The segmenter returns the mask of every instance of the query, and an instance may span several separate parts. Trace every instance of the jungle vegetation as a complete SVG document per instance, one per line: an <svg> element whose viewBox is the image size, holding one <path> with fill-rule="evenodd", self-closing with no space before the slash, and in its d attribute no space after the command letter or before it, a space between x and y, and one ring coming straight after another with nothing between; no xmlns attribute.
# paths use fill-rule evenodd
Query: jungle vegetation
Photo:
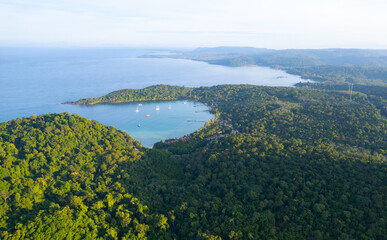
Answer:
<svg viewBox="0 0 387 240"><path fill-rule="evenodd" d="M346 91L311 88L285 88L244 85L224 85L211 87L191 88L158 85L142 90L120 90L99 98L81 100L76 104L89 104L152 100L193 99L211 106L216 118L191 135L188 141L160 142L150 149L144 148L126 133L84 118L66 113L41 115L0 123L0 226L1 238L8 239L38 238L43 239L300 239L386 239L387 230L387 120L383 112L386 107L385 101L370 101L370 95L354 91L351 99ZM382 96L374 97L386 100Z"/></svg>

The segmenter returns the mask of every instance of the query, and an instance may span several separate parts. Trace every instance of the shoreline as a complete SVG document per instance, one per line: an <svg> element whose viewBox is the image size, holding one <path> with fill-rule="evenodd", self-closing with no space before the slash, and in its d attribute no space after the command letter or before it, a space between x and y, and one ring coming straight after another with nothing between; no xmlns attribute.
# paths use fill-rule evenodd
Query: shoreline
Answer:
<svg viewBox="0 0 387 240"><path fill-rule="evenodd" d="M178 101L194 101L194 100L187 98L183 99L167 100L145 100L133 101L123 102L125 101L117 102L110 102L92 103L76 103L80 100L76 101L73 101L63 102L59 104L70 105L74 105L87 106L91 106L103 104L111 105L120 104L138 103L142 103L151 102L149 103L158 102L166 102L171 101L169 102ZM199 102L201 103L206 105L205 103ZM150 85L153 86L155 85Z"/></svg>
<svg viewBox="0 0 387 240"><path fill-rule="evenodd" d="M299 75L289 72L292 69L282 68L276 68L271 66L259 65L255 63L243 64L234 66L229 64L223 64L219 63L216 59L212 60L199 59L186 57L183 55L174 55L170 56L164 55L157 56L159 55L141 55L136 57L139 58L160 59L170 59L181 60L190 61L201 62L206 63L210 65L214 65L233 68L248 67L254 67L269 68L267 69L282 71L289 75L291 75L299 77L307 82L322 83L323 81L316 79L305 78L304 76ZM288 76L281 76L278 78L277 76L277 79L281 79L288 78ZM293 87L297 87L295 85L299 83L296 83L291 86ZM217 59L220 60L225 60L223 59ZM301 83L303 82L298 82Z"/></svg>

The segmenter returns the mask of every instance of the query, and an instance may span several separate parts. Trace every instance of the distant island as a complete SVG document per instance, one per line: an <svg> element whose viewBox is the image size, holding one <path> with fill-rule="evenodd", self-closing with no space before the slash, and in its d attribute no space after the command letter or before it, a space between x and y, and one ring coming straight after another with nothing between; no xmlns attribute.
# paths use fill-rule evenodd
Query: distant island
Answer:
<svg viewBox="0 0 387 240"><path fill-rule="evenodd" d="M199 48L192 51L181 52L177 52L167 55L144 55L139 57L148 58L169 58L186 59L206 62L211 64L215 64L233 67L248 66L254 65L267 67L284 70L288 73L298 75L305 79L309 79L326 84L346 84L351 83L363 85L376 85L382 87L387 91L387 50L349 49L299 49L277 50L247 47L216 47L214 48Z"/></svg>

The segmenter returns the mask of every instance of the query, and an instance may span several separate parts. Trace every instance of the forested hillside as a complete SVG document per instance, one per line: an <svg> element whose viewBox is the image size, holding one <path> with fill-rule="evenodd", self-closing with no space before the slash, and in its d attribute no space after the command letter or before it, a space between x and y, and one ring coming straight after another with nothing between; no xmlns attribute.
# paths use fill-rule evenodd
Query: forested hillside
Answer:
<svg viewBox="0 0 387 240"><path fill-rule="evenodd" d="M147 165L141 165L136 172L147 172L147 176L142 175L135 191L153 208L165 211L168 205L171 229L181 239L192 239L199 235L206 238L241 239L384 239L386 235L387 172L386 151L386 120L375 106L367 102L365 97L357 94L351 102L346 94L294 88L274 88L243 85L239 86L220 86L193 90L201 100L214 107L220 118L226 120L226 124L220 120L211 124L200 134L194 134L190 143L201 147L191 150L186 142L175 143L179 148L175 148L169 144L156 144L159 149L167 148L171 153L159 154L159 161L149 160ZM232 133L206 142L207 136L227 125L227 119L233 125Z"/></svg>
<svg viewBox="0 0 387 240"><path fill-rule="evenodd" d="M91 105L102 103L122 103L127 102L150 101L169 101L173 100L186 99L189 94L192 90L192 88L181 87L177 86L161 85L156 85L141 89L124 89L112 92L102 97L94 98L81 99L77 101L73 102L67 102L63 104Z"/></svg>
<svg viewBox="0 0 387 240"><path fill-rule="evenodd" d="M37 116L7 122L0 124L0 230L2 239L140 239L150 235L154 240L168 225L164 216L155 214L149 214L149 209L127 190L127 186L122 185L122 180L129 177L128 173L131 163L138 161L142 156L141 145L126 134L114 128L105 126L78 116L63 113Z"/></svg>
<svg viewBox="0 0 387 240"><path fill-rule="evenodd" d="M385 107L385 101L379 101L377 105L364 94L355 92L350 100L346 92L301 88L280 88L245 85L223 85L214 87L188 88L156 86L145 91L131 90L116 91L96 101L85 99L75 104L114 103L128 101L181 99L195 99L211 106L217 117L200 130L192 133L188 141L158 142L153 149L146 149L125 133L83 118L64 113L38 116L2 123L0 129L1 232L4 239L33 238L61 239L70 234L73 238L136 239L146 238L151 239L386 239L387 233L387 119L381 112Z"/></svg>

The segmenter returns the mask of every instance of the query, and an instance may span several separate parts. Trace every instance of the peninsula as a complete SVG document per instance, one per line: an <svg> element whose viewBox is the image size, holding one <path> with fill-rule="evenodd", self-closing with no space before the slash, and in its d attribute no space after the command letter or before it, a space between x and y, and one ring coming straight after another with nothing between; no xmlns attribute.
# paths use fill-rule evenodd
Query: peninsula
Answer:
<svg viewBox="0 0 387 240"><path fill-rule="evenodd" d="M377 239L386 236L387 163L386 152L387 118L382 113L383 102L373 103L367 94L354 92L350 99L347 92L304 88L265 87L249 85L222 85L211 87L191 88L164 86L156 86L140 90L120 90L100 98L79 100L74 104L116 103L135 101L192 98L211 106L216 115L215 119L206 123L205 127L180 141L159 142L151 149L144 148L127 134L118 130L78 116L65 113L34 116L0 124L0 177L1 209L0 228L3 239L34 238L41 236L59 237L65 233L71 233L74 238L113 239L193 239L269 239L273 238L298 239L327 239L350 238Z"/></svg>

